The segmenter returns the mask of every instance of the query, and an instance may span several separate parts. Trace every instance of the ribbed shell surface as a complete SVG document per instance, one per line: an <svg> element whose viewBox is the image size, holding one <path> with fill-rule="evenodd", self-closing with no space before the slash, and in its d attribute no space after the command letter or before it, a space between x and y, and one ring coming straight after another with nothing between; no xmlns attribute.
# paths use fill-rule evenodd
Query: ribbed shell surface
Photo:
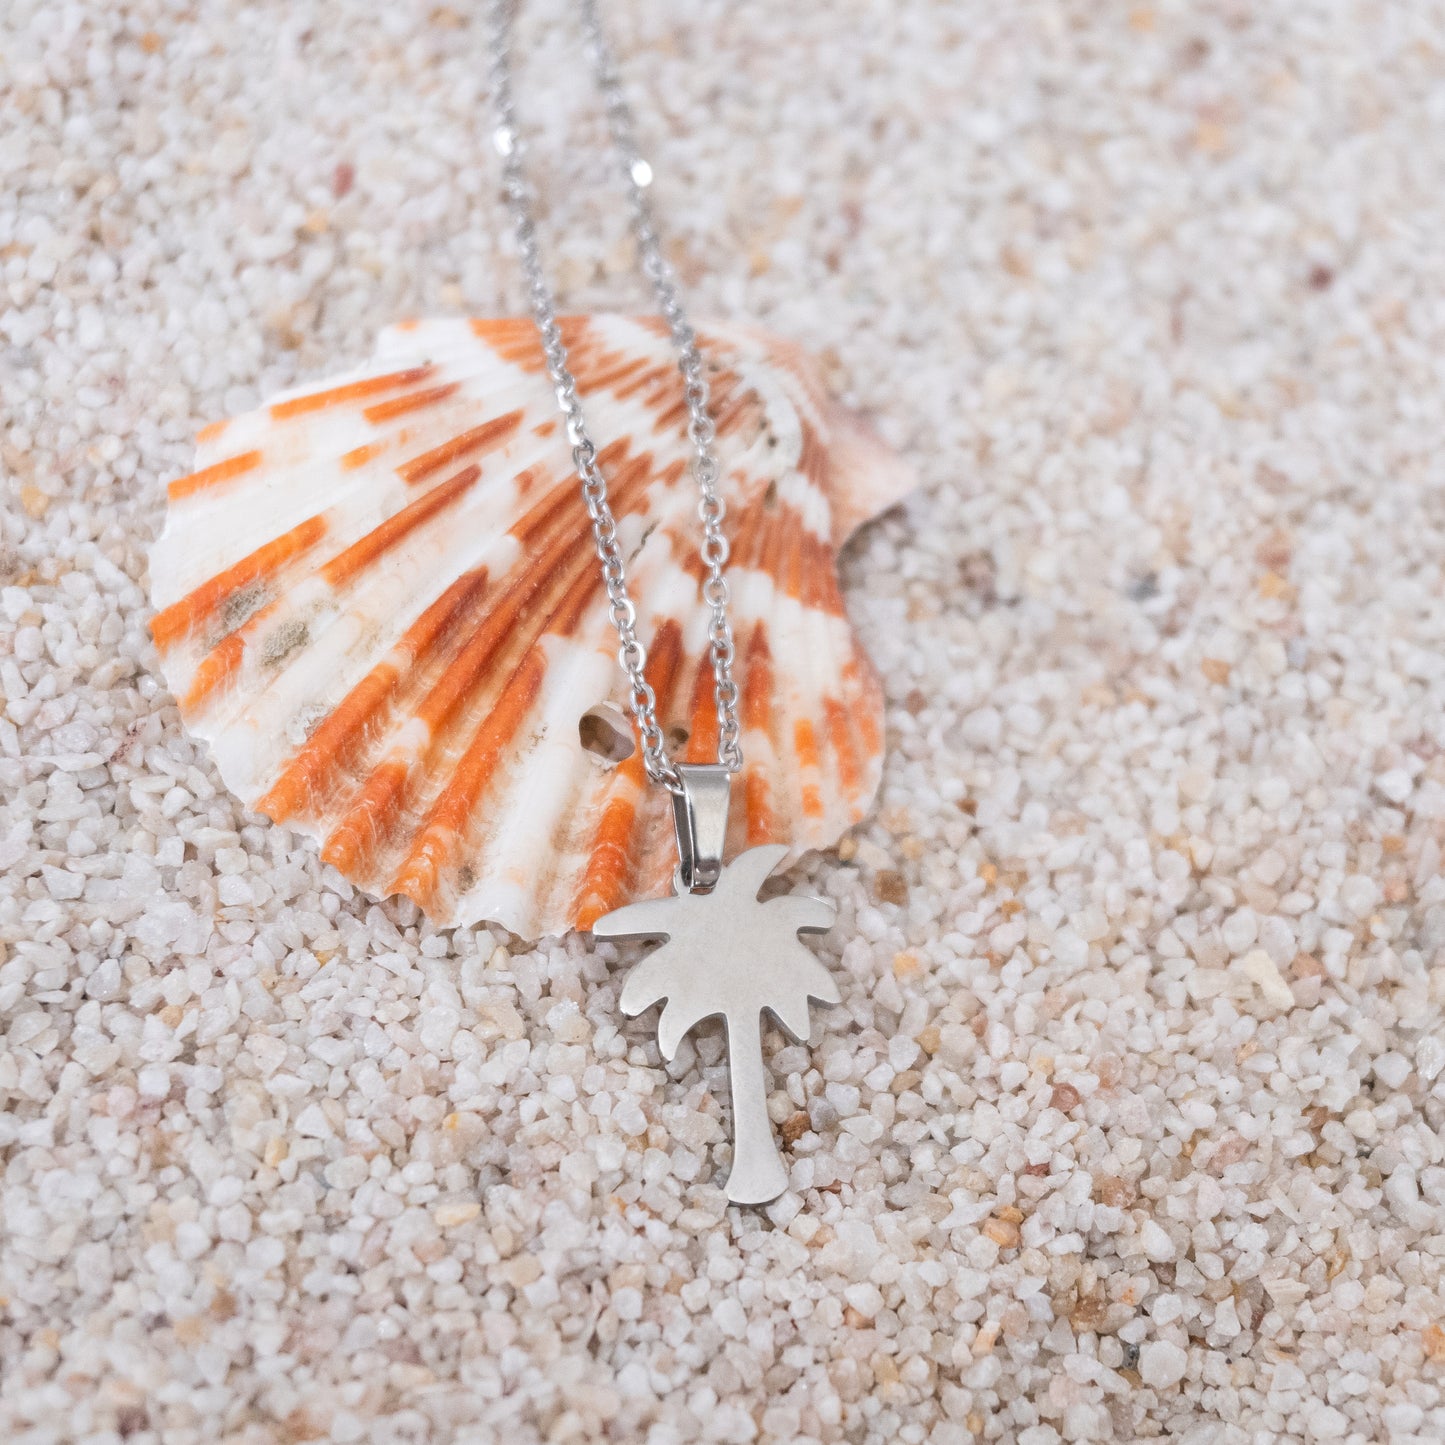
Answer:
<svg viewBox="0 0 1445 1445"><path fill-rule="evenodd" d="M443 926L494 921L527 938L581 926L633 898L665 891L676 859L666 792L647 784L639 753L611 764L583 748L578 722L598 704L623 704L623 681L585 510L534 329L527 319L409 322L385 331L372 364L201 431L194 472L170 484L167 523L152 552L153 639L188 728L209 742L224 782L250 807L316 838L326 861L374 895L406 894ZM731 849L783 841L798 851L828 846L871 807L883 759L882 690L844 614L835 554L856 526L901 499L913 484L906 467L824 392L804 352L753 328L719 324L704 331L725 498L746 769L735 784ZM564 332L613 499L660 719L680 759L711 761L717 737L685 404L668 337L653 321L596 314L565 319Z"/></svg>

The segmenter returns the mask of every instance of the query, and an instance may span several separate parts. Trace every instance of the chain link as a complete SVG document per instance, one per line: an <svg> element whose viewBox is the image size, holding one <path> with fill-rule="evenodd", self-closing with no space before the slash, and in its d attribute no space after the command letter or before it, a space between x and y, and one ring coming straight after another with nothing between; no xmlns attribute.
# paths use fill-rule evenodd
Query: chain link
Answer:
<svg viewBox="0 0 1445 1445"><path fill-rule="evenodd" d="M570 368L553 297L542 263L513 92L510 47L514 0L488 0L487 17L492 58L490 76L496 123L492 141L503 162L503 194L511 215L530 306L568 439L591 526L608 600L610 619L619 639L618 660L629 680L629 707L636 724L649 777L676 793L683 791L681 777L667 754L652 688L645 675L647 653L636 631L637 613L628 591L626 570L608 490ZM634 123L593 0L578 0L586 46L603 99L612 145L619 160L642 271L650 283L675 349L689 415L688 434L693 450L692 473L699 492L698 512L703 532L700 553L706 572L701 591L710 613L708 632L718 726L718 761L734 773L742 769L738 687L731 674L735 654L725 570L729 548L722 526L727 508L718 490L720 468L713 447L715 436L703 359L682 304L675 274L663 254L647 196L653 173L636 146Z"/></svg>

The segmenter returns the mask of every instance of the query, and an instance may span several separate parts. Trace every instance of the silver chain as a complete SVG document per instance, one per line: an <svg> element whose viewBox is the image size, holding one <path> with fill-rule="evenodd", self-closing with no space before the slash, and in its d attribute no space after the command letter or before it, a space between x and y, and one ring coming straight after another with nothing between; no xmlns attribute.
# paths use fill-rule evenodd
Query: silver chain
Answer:
<svg viewBox="0 0 1445 1445"><path fill-rule="evenodd" d="M608 599L610 619L619 639L618 659L629 680L630 700L649 776L676 794L683 791L681 776L667 754L653 690L644 673L648 654L636 631L637 613L628 591L626 572L606 482L586 422L558 321L555 300L543 269L533 213L533 193L524 171L525 150L513 97L510 45L514 0L488 0L487 17L492 58L490 76L496 123L492 141L503 162L503 193L511 215L530 304L590 520ZM641 268L652 285L660 313L668 326L684 385L703 538L699 551L706 570L701 593L710 610L709 638L718 725L718 762L734 773L743 766L738 715L739 689L733 678L734 641L728 613L729 590L724 571L730 548L721 528L727 507L717 490L720 474L703 360L681 302L675 273L662 253L646 192L652 181L652 170L637 149L634 125L593 0L578 0L586 45L604 101L611 140L621 166Z"/></svg>

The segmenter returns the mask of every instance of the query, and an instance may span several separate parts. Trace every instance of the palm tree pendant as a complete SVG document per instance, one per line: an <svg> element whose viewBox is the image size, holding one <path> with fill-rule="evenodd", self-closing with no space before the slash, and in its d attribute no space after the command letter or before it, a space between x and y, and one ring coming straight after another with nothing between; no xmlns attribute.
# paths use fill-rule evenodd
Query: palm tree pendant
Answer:
<svg viewBox="0 0 1445 1445"><path fill-rule="evenodd" d="M767 1072L761 1049L762 1011L767 1010L795 1042L805 1042L810 1031L809 1001L832 1005L841 1001L836 982L823 963L797 939L800 932L826 932L834 920L834 907L818 899L790 894L760 902L758 891L789 849L784 844L750 848L725 866L720 863L720 830L717 853L698 848L679 820L680 867L674 897L640 902L619 908L595 922L594 936L609 939L666 940L632 968L619 999L623 1012L632 1017L665 999L656 1028L662 1058L671 1061L684 1036L700 1021L721 1014L726 1028L733 1120L733 1162L725 1187L730 1202L765 1205L785 1190L788 1176L767 1111ZM686 878L711 874L716 880L707 891L690 891Z"/></svg>

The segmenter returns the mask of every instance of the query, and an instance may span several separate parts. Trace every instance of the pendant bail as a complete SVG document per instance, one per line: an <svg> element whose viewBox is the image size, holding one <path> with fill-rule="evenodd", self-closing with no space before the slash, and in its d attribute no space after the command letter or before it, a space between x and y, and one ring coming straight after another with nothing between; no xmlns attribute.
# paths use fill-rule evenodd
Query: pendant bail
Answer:
<svg viewBox="0 0 1445 1445"><path fill-rule="evenodd" d="M683 889L695 893L711 891L721 877L730 796L731 772L725 764L676 764L682 787L672 797L679 860L678 877Z"/></svg>

